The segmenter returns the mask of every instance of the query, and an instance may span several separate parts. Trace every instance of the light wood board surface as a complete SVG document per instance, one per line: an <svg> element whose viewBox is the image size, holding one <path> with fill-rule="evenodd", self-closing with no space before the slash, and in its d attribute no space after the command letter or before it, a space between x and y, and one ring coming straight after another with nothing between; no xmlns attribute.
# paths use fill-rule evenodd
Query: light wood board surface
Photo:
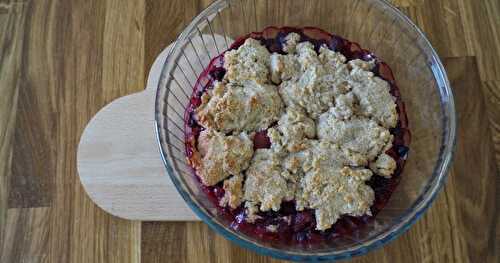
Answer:
<svg viewBox="0 0 500 263"><path fill-rule="evenodd" d="M79 178L86 192L95 204L112 215L128 220L195 221L200 220L184 201L167 175L163 162L160 157L156 135L154 128L155 122L154 118L156 91L161 75L161 71L169 51L173 44L169 44L156 58L149 72L146 87L143 91L121 97L111 102L100 110L88 123L81 136L77 151L77 166ZM210 52L217 53L214 43L221 43L224 38L216 34L213 39L206 34L203 41L200 37L194 37L191 43L199 50L205 47L205 43ZM185 54L187 58L194 60L198 55L208 62L209 58L206 54L197 54L189 49ZM202 72L201 65L195 63L194 70ZM188 64L184 61L179 61L180 66L187 68ZM181 79L181 73L177 72L173 75ZM177 109L182 112L184 108Z"/></svg>
<svg viewBox="0 0 500 263"><path fill-rule="evenodd" d="M191 18L212 1L206 0L85 0L0 0L0 231L0 262L272 262L276 261L239 248L214 233L201 223L173 223L128 221L111 216L100 209L88 198L78 180L76 168L76 149L84 127L96 112L112 100L141 90L145 85L148 71L158 53L170 43ZM455 161L445 188L427 214L404 235L383 248L353 261L362 262L498 262L500 250L499 204L500 199L498 167L500 163L500 2L496 0L393 0L398 6L426 32L445 64L455 92L459 114L459 131Z"/></svg>

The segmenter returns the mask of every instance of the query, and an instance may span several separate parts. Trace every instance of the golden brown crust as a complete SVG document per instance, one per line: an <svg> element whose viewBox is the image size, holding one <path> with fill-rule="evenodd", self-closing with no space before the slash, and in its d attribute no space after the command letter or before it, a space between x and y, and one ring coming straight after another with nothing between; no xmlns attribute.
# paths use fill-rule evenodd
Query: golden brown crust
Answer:
<svg viewBox="0 0 500 263"><path fill-rule="evenodd" d="M384 153L382 153L382 154L378 156L374 163L370 163L370 169L371 169L377 174L384 177L389 178L390 178L396 169L397 165L395 160L390 156Z"/></svg>
<svg viewBox="0 0 500 263"><path fill-rule="evenodd" d="M352 117L351 119L345 120L336 118L333 108L321 115L318 121L318 138L322 140L327 140L337 144L341 147L360 154L369 161L374 160L382 151L387 144L392 141L392 136L389 131L389 130L381 126L374 121L365 117Z"/></svg>
<svg viewBox="0 0 500 263"><path fill-rule="evenodd" d="M223 188L225 191L225 193L223 197L220 201L220 205L223 206L228 206L233 209L237 208L242 202L243 200L243 176L241 175L236 175L224 181Z"/></svg>
<svg viewBox="0 0 500 263"><path fill-rule="evenodd" d="M226 70L225 79L231 82L238 82L246 80L252 80L258 82L264 83L268 82L268 77L269 71L268 69L270 52L256 40L249 38L244 43L244 44L237 49L226 52L224 56L224 67Z"/></svg>
<svg viewBox="0 0 500 263"><path fill-rule="evenodd" d="M196 116L200 124L205 127L226 133L243 131L250 132L264 129L274 122L278 120L282 112L283 105L275 86L267 84L261 84L251 80L235 83L230 83L224 84L220 82L215 83L217 91L212 92L212 97L203 101L196 111Z"/></svg>
<svg viewBox="0 0 500 263"><path fill-rule="evenodd" d="M257 149L250 166L246 172L246 176L247 176L244 187L244 199L260 205L260 211L266 211L271 210L278 211L283 200L289 200L293 198L295 190L292 184L287 183L287 172L282 170L280 162L281 162L279 155L269 149Z"/></svg>
<svg viewBox="0 0 500 263"><path fill-rule="evenodd" d="M195 143L196 141L193 135L192 137L187 140L189 142L191 151L192 151L191 155L192 156L186 157L188 164L196 170L202 167L202 159L197 147Z"/></svg>
<svg viewBox="0 0 500 263"><path fill-rule="evenodd" d="M245 132L237 136L226 136L213 130L207 129L201 133L198 139L198 151L194 151L192 156L189 161L195 169L203 184L210 186L218 183L231 175L237 175L248 167L253 154L253 143L251 139Z"/></svg>

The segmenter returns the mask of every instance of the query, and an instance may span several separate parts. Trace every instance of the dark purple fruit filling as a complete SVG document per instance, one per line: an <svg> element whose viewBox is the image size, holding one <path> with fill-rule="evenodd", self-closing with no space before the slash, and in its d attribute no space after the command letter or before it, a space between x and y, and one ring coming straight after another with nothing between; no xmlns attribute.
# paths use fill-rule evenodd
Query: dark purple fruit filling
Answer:
<svg viewBox="0 0 500 263"><path fill-rule="evenodd" d="M222 182L214 186L204 186L200 181L200 186L214 204L220 209L220 213L230 224L232 228L262 240L271 241L286 244L300 245L309 247L319 244L327 244L339 237L346 235L353 235L376 216L386 205L399 182L409 149L410 135L404 103L390 67L369 51L362 49L358 44L316 28L308 27L302 28L282 27L284 28L269 27L260 32L253 32L237 39L231 46L229 50L236 49L243 44L247 38L253 38L260 41L269 51L285 54L282 48L287 35L292 32L298 33L301 37L301 41L308 41L313 44L317 53L322 45L326 45L330 49L342 53L348 60L361 59L366 61L375 60L374 74L388 82L391 88L390 93L396 98L397 110L399 119L396 127L389 130L394 137L393 147L385 152L396 160L397 167L392 177L388 179L380 176L374 176L367 183L375 191L375 199L371 208L372 216L365 215L360 217L343 216L329 229L325 231L315 230L316 223L314 210L307 209L303 211L296 211L294 201L283 202L279 211L262 212L258 214L261 218L252 223L246 222L246 215L243 205L235 209L220 206L219 201L225 195ZM209 65L201 74L194 89L190 103L185 113L186 147L186 155L190 159L200 133L204 128L198 124L194 115L194 111L201 103L201 97L207 89L213 88L214 81L221 81L224 77L226 71L223 67L224 52L211 60ZM271 143L266 131L257 132L254 138L254 149L269 148ZM278 227L274 232L267 229L270 225Z"/></svg>

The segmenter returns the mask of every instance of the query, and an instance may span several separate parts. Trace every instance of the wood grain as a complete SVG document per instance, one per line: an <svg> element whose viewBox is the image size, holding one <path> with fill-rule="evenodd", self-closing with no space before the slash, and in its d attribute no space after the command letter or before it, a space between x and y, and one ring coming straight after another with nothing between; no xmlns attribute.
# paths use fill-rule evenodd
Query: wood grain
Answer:
<svg viewBox="0 0 500 263"><path fill-rule="evenodd" d="M115 96L120 96L142 86L143 78L142 41L138 41L139 46L134 49L133 42L124 41L132 45L123 48L135 58L131 61L103 69L103 60L114 57L104 58L103 45L109 50L116 44L111 41L104 41L105 19L113 16L106 7L107 2L101 1L28 1L25 41L22 46L23 80L20 88L26 94L21 101L20 110L26 110L25 118L21 118L16 128L16 136L23 138L35 138L41 132L47 140L31 140L33 144L23 141L26 147L15 147L19 157L26 156L31 150L38 154L38 173L44 175L45 183L52 185L47 192L33 192L32 195L51 194L48 225L40 226L49 230L49 240L34 240L36 244L45 248L47 256L42 258L33 256L29 262L137 262L139 255L140 223L116 219L100 210L89 200L77 180L75 166L77 141L85 124L103 104L104 90ZM103 88L103 76L111 71L122 72L130 71L134 74L117 74L109 73L116 82L124 82L120 78L135 79L139 85L127 85L118 92L112 91L116 86ZM144 17L131 6L115 5L114 11L138 15L141 25ZM130 19L116 27L113 31L132 35L136 33L127 26L127 22L135 26L135 19ZM33 163L21 158L14 158L14 166L33 165ZM35 214L31 215L35 218L41 217L46 218L47 214ZM14 257L3 262L17 262ZM14 243L22 251L23 245ZM74 14L69 10L78 10ZM133 72L127 66L134 67ZM35 114L28 114L31 109ZM139 55L134 54L135 49Z"/></svg>
<svg viewBox="0 0 500 263"><path fill-rule="evenodd" d="M497 187L496 196L496 207L495 211L497 212L496 218L496 222L492 222L496 225L496 246L492 246L496 251L500 251L500 215L498 215L500 208L500 189L498 188L500 185L500 121L500 81L487 81L483 83L483 90L485 93L485 98L487 107L487 111L490 123L490 128L495 151L495 155L498 171L497 170L496 183Z"/></svg>
<svg viewBox="0 0 500 263"><path fill-rule="evenodd" d="M7 220L8 198L10 191L10 180L12 152L18 97L21 62L20 56L22 48L26 11L24 3L5 3L0 6L0 109L0 233L4 233L8 228ZM0 234L0 247L2 249L4 241L9 242L4 236Z"/></svg>
<svg viewBox="0 0 500 263"><path fill-rule="evenodd" d="M49 254L49 262L137 262L140 251L140 223L117 219L97 208L85 193L76 176L76 146L85 124L105 103L125 94L140 90L144 85L137 86L144 80L143 57L143 42L135 38L142 38L141 27L136 27L137 23L143 23L144 14L141 5L131 3L125 4L120 1L60 1L55 10L66 19L65 24L70 26L68 33L59 47L67 58L56 61L69 63L57 65L59 74L62 74L60 91L64 87L64 92L58 96L58 105L60 109L57 115L58 130L57 137L57 153L63 152L68 153L60 158L55 168L56 188L51 217L51 232L60 238L51 239ZM77 15L66 16L65 10L78 10ZM125 52L132 58L127 59L116 55ZM129 17L127 21L115 21L119 16ZM127 85L108 85L108 82L127 83ZM105 35L107 28L111 25L113 33ZM56 31L64 30L65 25L60 28L55 27ZM103 68L104 63L112 67ZM125 42L118 45L115 41ZM126 63L119 62L122 58ZM61 213L67 216L60 217ZM133 41L127 40L133 37Z"/></svg>
<svg viewBox="0 0 500 263"><path fill-rule="evenodd" d="M466 0L457 0L460 9L460 13L463 18L462 23L463 29L468 50L477 57L480 74L482 80L499 80L500 76L500 15L500 2L496 0L474 1Z"/></svg>
<svg viewBox="0 0 500 263"><path fill-rule="evenodd" d="M13 209L9 209L7 213L7 225L10 227L4 232L5 238L10 242L5 242L0 249L0 262L43 262L47 260L49 233L49 218L50 208L17 208Z"/></svg>
<svg viewBox="0 0 500 263"><path fill-rule="evenodd" d="M494 144L496 156L496 160L500 168L500 81L485 81L482 85L487 105L491 131L492 133L492 139Z"/></svg>
<svg viewBox="0 0 500 263"><path fill-rule="evenodd" d="M187 242L188 237L187 234L187 224L189 223L183 222L168 223L162 222L146 222L142 224L141 238L142 236L141 249L141 262L164 262L166 258L174 262L185 262L188 256L188 246L198 251L202 249L198 247L189 246Z"/></svg>
<svg viewBox="0 0 500 263"><path fill-rule="evenodd" d="M0 0L0 232L1 262L276 262L271 259L256 255L233 245L200 223L144 223L121 220L106 214L91 202L78 182L76 174L76 145L87 122L103 105L117 97L143 89L148 70L156 56L209 1L195 0L160 1L156 0L92 0L88 1L38 0L16 1ZM486 104L469 104L469 97L457 97L472 114L460 114L461 136L467 139L459 140L456 159L445 189L425 217L407 233L384 248L357 259L358 262L498 262L500 232L499 227L500 179L489 158L480 159L490 151L487 146L491 134L496 150L497 162L500 166L500 131L498 95L500 91L500 2L496 0L395 0L426 32L437 47L441 56L461 56L447 61L447 68L456 88L466 89L471 99L484 90ZM6 178L10 173L10 158L18 176L27 180L25 185L20 178ZM489 116L490 135L484 125L484 116ZM469 172L472 166L479 166L482 172ZM6 210L8 196L13 208ZM14 181L15 187L6 187L8 181ZM17 106L15 97L20 92Z"/></svg>
<svg viewBox="0 0 500 263"><path fill-rule="evenodd" d="M480 87L480 80L474 57L446 59L447 69L454 92L458 115L458 123L462 126L458 130L457 148L449 180L445 192L448 199L448 203L456 213L455 221L450 226L455 227L451 233L456 235L454 246L456 251L466 252L466 255L456 255L456 260L460 259L477 260L481 262L494 262L498 259L498 255L491 246L498 242L495 238L497 220L499 216L495 199L498 188L495 183L498 172L495 162L487 115L485 115L486 105L482 97L470 87ZM475 138L484 138L476 142ZM474 173L477 177L471 177ZM456 202L462 202L461 206Z"/></svg>
<svg viewBox="0 0 500 263"><path fill-rule="evenodd" d="M442 0L438 1L425 1L418 5L410 5L402 9L415 23L416 21L417 26L423 30L438 54L442 57L448 57L467 56L473 54L468 49L466 45L464 30L462 26L463 20L463 14L460 13L459 5L457 1L453 0ZM439 17L439 19L429 19L429 17Z"/></svg>
<svg viewBox="0 0 500 263"><path fill-rule="evenodd" d="M401 8L402 7L411 7L420 5L424 3L426 1L424 0L389 0L389 2L390 2L396 6Z"/></svg>

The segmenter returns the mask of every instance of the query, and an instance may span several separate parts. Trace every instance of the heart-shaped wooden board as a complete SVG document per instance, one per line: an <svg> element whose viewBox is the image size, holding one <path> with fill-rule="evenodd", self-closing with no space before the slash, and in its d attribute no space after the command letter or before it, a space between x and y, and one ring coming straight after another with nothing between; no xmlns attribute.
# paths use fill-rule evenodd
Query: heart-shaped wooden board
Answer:
<svg viewBox="0 0 500 263"><path fill-rule="evenodd" d="M85 128L78 147L77 166L81 182L91 199L101 208L111 214L125 219L136 220L187 221L199 220L195 214L190 210L175 188L168 175L161 159L154 127L155 123L154 112L156 91L162 70L171 44L155 60L149 74L146 89L140 92L117 99L107 105L96 114ZM199 38L193 38L193 44L201 50L205 44L211 54L215 48L212 37L204 37L204 42ZM215 35L216 43L224 43L223 37ZM198 55L187 50L186 55L193 58ZM209 58L200 57L204 62Z"/></svg>

